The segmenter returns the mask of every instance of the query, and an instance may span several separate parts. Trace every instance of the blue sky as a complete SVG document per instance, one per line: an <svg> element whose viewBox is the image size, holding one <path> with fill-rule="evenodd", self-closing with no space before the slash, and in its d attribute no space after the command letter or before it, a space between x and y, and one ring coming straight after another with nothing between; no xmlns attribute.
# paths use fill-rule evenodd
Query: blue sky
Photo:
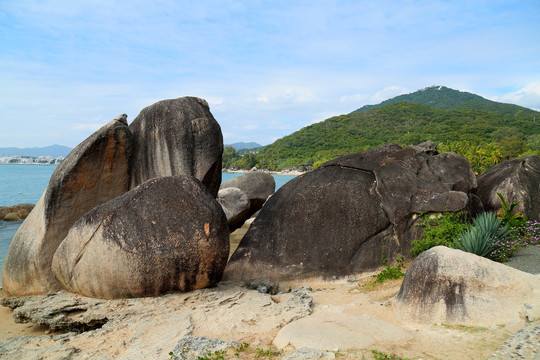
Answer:
<svg viewBox="0 0 540 360"><path fill-rule="evenodd" d="M132 121L141 109L159 100L187 96L197 96L207 99L214 116L221 126L225 143L254 141L266 145L307 125L434 84L472 92L490 99L540 109L540 1L257 1L126 1L0 0L0 147L28 147L58 144L74 147L98 128L122 112Z"/></svg>

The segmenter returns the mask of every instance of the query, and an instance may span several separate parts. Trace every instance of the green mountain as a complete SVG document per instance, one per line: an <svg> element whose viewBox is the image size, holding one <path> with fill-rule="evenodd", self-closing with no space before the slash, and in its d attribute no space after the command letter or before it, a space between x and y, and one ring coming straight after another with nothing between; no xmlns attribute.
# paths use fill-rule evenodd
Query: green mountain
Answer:
<svg viewBox="0 0 540 360"><path fill-rule="evenodd" d="M226 146L230 146L234 148L236 150L251 149L263 147L259 144L254 142L244 143L246 142L238 142L236 143L223 145Z"/></svg>
<svg viewBox="0 0 540 360"><path fill-rule="evenodd" d="M409 94L399 96L376 105L361 108L351 113L333 117L309 126L282 138L267 146L260 152L251 156L250 161L244 161L245 165L278 170L287 167L302 165L316 165L339 156L390 143L397 143L404 146L415 144L432 139L442 151L455 151L468 158L479 172L502 160L528 153L540 152L540 112L515 105L494 102L476 95L447 88L441 86L428 88Z"/></svg>
<svg viewBox="0 0 540 360"><path fill-rule="evenodd" d="M386 105L399 102L409 102L428 106L436 109L449 110L482 110L513 115L520 110L526 113L533 113L536 111L516 105L497 102L486 99L478 95L462 91L452 89L442 86L430 86L412 93L400 95L375 105L366 105L352 112L355 113L370 110Z"/></svg>
<svg viewBox="0 0 540 360"><path fill-rule="evenodd" d="M62 156L65 157L71 152L72 148L60 145L52 145L45 147L21 148L12 147L6 148L0 148L0 156L29 156L33 157L46 156L58 157Z"/></svg>

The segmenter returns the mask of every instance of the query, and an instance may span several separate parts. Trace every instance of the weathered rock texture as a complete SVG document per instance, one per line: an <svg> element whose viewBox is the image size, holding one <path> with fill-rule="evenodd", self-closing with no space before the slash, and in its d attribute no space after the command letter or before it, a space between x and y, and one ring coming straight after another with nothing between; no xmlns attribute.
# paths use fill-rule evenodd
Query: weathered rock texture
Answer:
<svg viewBox="0 0 540 360"><path fill-rule="evenodd" d="M449 248L438 246L419 255L408 269L394 305L394 311L398 319L405 322L458 324L465 325L486 326L523 321L532 321L540 317L540 277L526 273L472 254Z"/></svg>
<svg viewBox="0 0 540 360"><path fill-rule="evenodd" d="M105 125L76 147L56 169L53 174L46 190L36 206L14 236L5 261L2 273L2 282L5 295L15 295L38 294L58 289L59 286L51 270L51 264L54 253L72 225L85 213L96 206L124 193L129 188L128 161L131 151L130 133L127 124L126 115L121 115Z"/></svg>
<svg viewBox="0 0 540 360"><path fill-rule="evenodd" d="M503 162L496 165L485 172L478 177L478 188L475 192L480 198L486 210L491 211L498 211L501 207L501 201L497 194L499 192L511 203L521 201L515 209L531 220L540 220L540 157L534 155L530 155L518 159L514 159Z"/></svg>
<svg viewBox="0 0 540 360"><path fill-rule="evenodd" d="M36 205L27 203L26 203L16 205L7 207L0 207L0 220L9 221L17 221L25 219Z"/></svg>
<svg viewBox="0 0 540 360"><path fill-rule="evenodd" d="M389 145L344 157L324 164L319 169L296 178L286 184L269 199L232 256L224 276L229 279L243 279L267 277L275 279L317 276L329 277L349 274L375 268L381 264L383 256L388 260L395 258L397 254L408 255L412 241L421 230L413 225L417 214L427 212L460 211L471 205L470 190L476 186L476 180L471 167L466 159L453 153L434 155L432 150L421 147L409 147L401 149L398 145Z"/></svg>
<svg viewBox="0 0 540 360"><path fill-rule="evenodd" d="M173 291L189 291L213 285L220 281L229 253L229 234L225 216L219 205L206 188L196 178L185 176L155 178L85 214L71 229L55 253L52 265L53 272L63 287L69 291L86 296L111 299L120 298L154 296Z"/></svg>
<svg viewBox="0 0 540 360"><path fill-rule="evenodd" d="M275 191L275 181L272 175L264 172L252 172L234 178L222 184L220 189L225 189L231 187L236 187L243 191L247 196L250 202L250 211L246 219L253 214L262 208L263 205L270 195L272 195Z"/></svg>
<svg viewBox="0 0 540 360"><path fill-rule="evenodd" d="M205 100L193 97L182 97L182 98L160 101L142 110L129 127L133 135L135 149L131 164L131 189L151 178L178 175L188 175L196 177L209 189L212 195L216 197L221 181L221 164L223 148L223 141L220 127L212 115Z"/></svg>
<svg viewBox="0 0 540 360"><path fill-rule="evenodd" d="M100 300L88 298L62 291L56 293L9 299L0 299L0 304L13 308L16 322L33 322L56 329L72 331L61 335L21 337L0 341L0 358L13 359L124 359L128 360L167 359L181 338L187 335L202 335L227 339L245 339L255 347L254 340L267 345L281 326L311 313L311 302L302 291L279 295L279 299L229 283L222 283L213 288L202 289L187 293L178 293L157 297L111 300Z"/></svg>
<svg viewBox="0 0 540 360"><path fill-rule="evenodd" d="M242 226L242 225L249 216L250 210L250 202L245 193L237 187L227 187L219 190L217 200L221 206L227 218L230 232Z"/></svg>

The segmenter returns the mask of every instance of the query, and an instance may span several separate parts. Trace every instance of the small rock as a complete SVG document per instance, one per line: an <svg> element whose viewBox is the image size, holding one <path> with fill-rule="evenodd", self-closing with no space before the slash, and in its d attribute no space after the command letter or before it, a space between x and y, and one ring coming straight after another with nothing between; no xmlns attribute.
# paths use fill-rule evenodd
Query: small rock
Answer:
<svg viewBox="0 0 540 360"><path fill-rule="evenodd" d="M194 360L204 356L209 353L213 353L217 351L221 351L225 350L229 347L238 347L239 343L235 341L226 341L216 338L209 338L201 336L194 336L188 335L181 338L173 351L174 357L175 360Z"/></svg>
<svg viewBox="0 0 540 360"><path fill-rule="evenodd" d="M319 359L323 357L325 354L325 352L319 349L314 348L302 347L292 354L286 358L284 359L287 360L297 359L300 360Z"/></svg>

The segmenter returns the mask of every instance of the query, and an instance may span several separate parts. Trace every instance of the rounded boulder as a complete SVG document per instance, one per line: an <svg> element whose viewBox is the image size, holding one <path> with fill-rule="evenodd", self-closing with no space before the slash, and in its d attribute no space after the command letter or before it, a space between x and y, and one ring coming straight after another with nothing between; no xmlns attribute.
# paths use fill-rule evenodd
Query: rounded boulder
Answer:
<svg viewBox="0 0 540 360"><path fill-rule="evenodd" d="M226 217L218 203L209 192L197 179L187 176L175 176L152 179L119 197L93 209L76 222L58 248L53 258L52 269L59 283L67 290L81 295L108 299L153 296L176 291L185 292L210 286L220 282L229 252L229 235Z"/></svg>

